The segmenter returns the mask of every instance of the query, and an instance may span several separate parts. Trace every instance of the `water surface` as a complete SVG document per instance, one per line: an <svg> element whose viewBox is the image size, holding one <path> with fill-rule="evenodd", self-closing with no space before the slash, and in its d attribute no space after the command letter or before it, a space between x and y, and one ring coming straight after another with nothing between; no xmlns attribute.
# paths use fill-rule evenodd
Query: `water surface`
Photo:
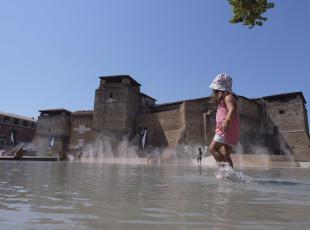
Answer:
<svg viewBox="0 0 310 230"><path fill-rule="evenodd" d="M208 229L310 229L310 194L309 169L237 170L248 177L248 181L244 183L238 183L227 180L217 180L215 176L216 170L203 167L180 165L164 165L158 166L64 162L0 162L0 229L123 229L147 230L158 229L189 229L193 230Z"/></svg>

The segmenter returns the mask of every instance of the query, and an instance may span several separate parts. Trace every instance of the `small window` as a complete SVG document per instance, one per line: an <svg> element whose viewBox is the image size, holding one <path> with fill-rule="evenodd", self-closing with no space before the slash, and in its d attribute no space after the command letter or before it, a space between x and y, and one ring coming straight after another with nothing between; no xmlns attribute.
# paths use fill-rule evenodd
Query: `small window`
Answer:
<svg viewBox="0 0 310 230"><path fill-rule="evenodd" d="M109 98L113 98L113 92L110 92L109 96L110 94Z"/></svg>
<svg viewBox="0 0 310 230"><path fill-rule="evenodd" d="M279 114L285 114L285 110L279 110Z"/></svg>
<svg viewBox="0 0 310 230"><path fill-rule="evenodd" d="M14 124L17 125L19 124L19 121L16 117L14 120Z"/></svg>
<svg viewBox="0 0 310 230"><path fill-rule="evenodd" d="M5 116L4 119L5 122L9 122L10 120L11 119L7 116Z"/></svg>
<svg viewBox="0 0 310 230"><path fill-rule="evenodd" d="M23 121L23 126L28 126L28 121L23 120L25 121Z"/></svg>

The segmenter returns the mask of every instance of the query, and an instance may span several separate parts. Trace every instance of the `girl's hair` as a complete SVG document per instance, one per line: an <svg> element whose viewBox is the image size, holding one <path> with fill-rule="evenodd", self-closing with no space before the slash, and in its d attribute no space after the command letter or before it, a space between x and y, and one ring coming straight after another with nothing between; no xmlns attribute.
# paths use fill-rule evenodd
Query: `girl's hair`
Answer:
<svg viewBox="0 0 310 230"><path fill-rule="evenodd" d="M229 93L225 91L217 90L213 90L212 96L212 100L215 104L217 106L227 95L231 95L235 98L236 102L238 99L236 95L232 93Z"/></svg>

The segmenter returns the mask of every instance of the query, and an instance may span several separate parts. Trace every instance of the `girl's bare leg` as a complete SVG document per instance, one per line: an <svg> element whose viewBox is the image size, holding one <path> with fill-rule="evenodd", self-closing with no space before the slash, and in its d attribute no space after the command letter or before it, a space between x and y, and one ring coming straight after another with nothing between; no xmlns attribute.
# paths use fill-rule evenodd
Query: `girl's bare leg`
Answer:
<svg viewBox="0 0 310 230"><path fill-rule="evenodd" d="M231 154L231 150L232 148L230 146L226 145L224 145L225 152L225 156L224 156L226 161L227 161L232 168L233 168L233 164L230 154Z"/></svg>
<svg viewBox="0 0 310 230"><path fill-rule="evenodd" d="M216 161L221 162L226 162L225 156L220 152L220 148L224 146L224 144L217 142L213 140L210 145L208 149L211 154L212 154Z"/></svg>

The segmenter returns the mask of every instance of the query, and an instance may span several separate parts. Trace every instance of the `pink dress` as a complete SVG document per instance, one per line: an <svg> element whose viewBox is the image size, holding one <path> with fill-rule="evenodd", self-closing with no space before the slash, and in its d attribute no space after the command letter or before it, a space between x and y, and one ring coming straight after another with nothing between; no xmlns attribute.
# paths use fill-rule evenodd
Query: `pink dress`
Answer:
<svg viewBox="0 0 310 230"><path fill-rule="evenodd" d="M226 130L224 131L220 130L219 128L226 118L228 113L228 109L223 99L218 105L217 109L216 118L216 131L215 129L216 136L219 136L221 140L219 142L232 146L237 145L240 133L240 124L238 111L237 111L233 114L231 119L230 124Z"/></svg>

